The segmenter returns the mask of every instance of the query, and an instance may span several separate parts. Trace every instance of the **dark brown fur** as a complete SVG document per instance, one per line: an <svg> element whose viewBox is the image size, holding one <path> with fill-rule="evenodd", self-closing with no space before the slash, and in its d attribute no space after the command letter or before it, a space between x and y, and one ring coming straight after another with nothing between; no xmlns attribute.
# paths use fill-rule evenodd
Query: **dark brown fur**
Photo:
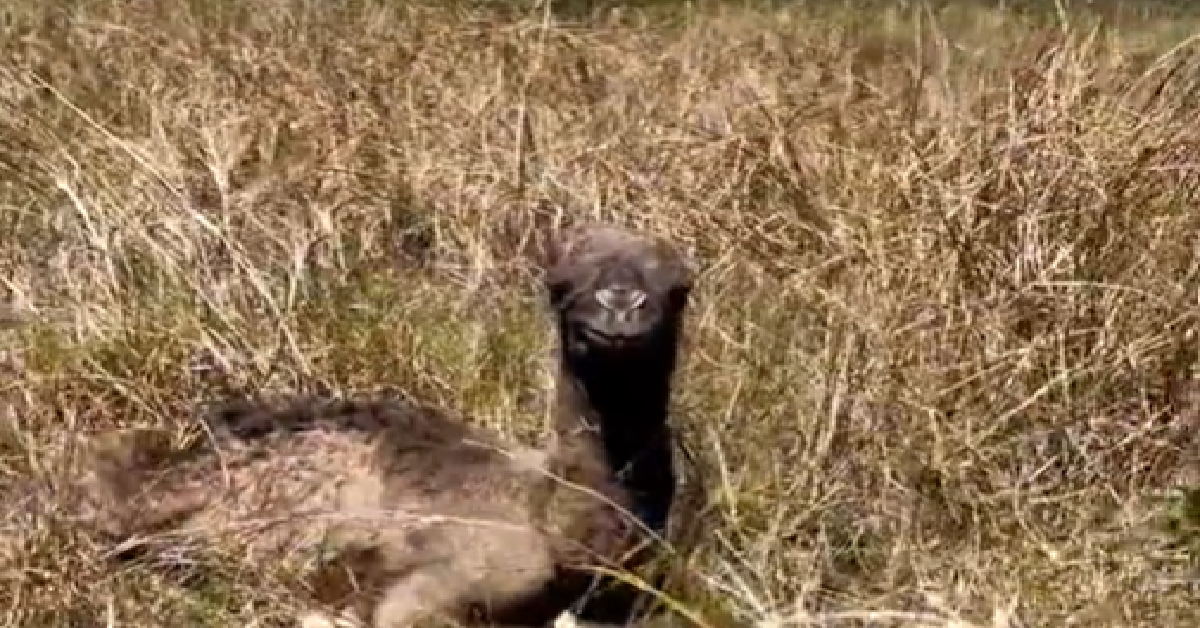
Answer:
<svg viewBox="0 0 1200 628"><path fill-rule="evenodd" d="M152 443L101 450L90 479L95 518L112 538L130 547L139 535L164 534L243 540L244 549L270 561L329 542L339 558L319 572L313 583L335 582L334 571L346 567L369 592L361 609L375 628L408 626L426 615L443 614L462 621L485 620L502 625L546 625L583 596L592 583L591 566L619 567L646 532L642 522L661 532L674 489L666 406L692 273L680 256L663 243L611 227L591 227L575 231L550 252L546 281L559 339L556 424L552 442L545 452L519 447L440 412L395 395L334 400L306 399L278 402L248 400L232 404L207 416L211 444L183 453Z"/></svg>

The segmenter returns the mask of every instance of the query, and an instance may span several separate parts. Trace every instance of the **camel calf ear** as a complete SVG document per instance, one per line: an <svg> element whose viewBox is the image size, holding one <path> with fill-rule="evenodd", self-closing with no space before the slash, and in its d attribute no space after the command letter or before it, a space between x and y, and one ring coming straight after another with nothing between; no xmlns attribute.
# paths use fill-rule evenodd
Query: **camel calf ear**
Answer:
<svg viewBox="0 0 1200 628"><path fill-rule="evenodd" d="M571 264L574 252L580 248L588 238L591 232L586 224L578 226L566 226L544 232L540 239L541 263L544 269L549 270Z"/></svg>
<svg viewBox="0 0 1200 628"><path fill-rule="evenodd" d="M573 254L582 238L586 235L585 230L577 227L556 229L543 234L539 241L539 253L542 283L547 291L552 307L560 307L572 288L576 270Z"/></svg>
<svg viewBox="0 0 1200 628"><path fill-rule="evenodd" d="M663 267L662 284L674 306L682 307L686 304L691 293L700 270L698 259L693 248L683 249L673 243L661 239L657 241L659 259L664 261Z"/></svg>

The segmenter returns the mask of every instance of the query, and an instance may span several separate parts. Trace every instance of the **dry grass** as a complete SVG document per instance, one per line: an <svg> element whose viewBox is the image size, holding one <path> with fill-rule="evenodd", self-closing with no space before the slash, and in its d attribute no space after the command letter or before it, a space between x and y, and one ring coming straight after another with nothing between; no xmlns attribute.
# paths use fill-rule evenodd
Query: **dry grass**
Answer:
<svg viewBox="0 0 1200 628"><path fill-rule="evenodd" d="M716 520L693 561L703 583L680 593L680 602L706 618L724 613L761 626L1193 626L1200 622L1200 482L1196 361L1200 156L1200 54L1179 36L1200 21L1096 20L1069 12L1068 26L994 10L682 9L567 25L535 11L431 8L386 1L238 0L175 2L19 0L0 8L0 234L0 481L6 490L0 614L10 626L263 625L291 605L282 566L207 555L218 576L185 588L135 566L116 567L56 507L54 486L68 459L67 437L128 424L188 430L194 405L230 389L398 386L528 440L545 428L545 336L526 238L555 221L601 217L671 235L694 248L704 264L678 398L678 418L715 473Z"/></svg>

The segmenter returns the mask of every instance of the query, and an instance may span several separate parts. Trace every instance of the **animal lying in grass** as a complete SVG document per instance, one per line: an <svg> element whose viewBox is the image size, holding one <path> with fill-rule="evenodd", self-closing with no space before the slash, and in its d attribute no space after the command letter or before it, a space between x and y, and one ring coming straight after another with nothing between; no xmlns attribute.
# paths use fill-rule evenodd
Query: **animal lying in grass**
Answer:
<svg viewBox="0 0 1200 628"><path fill-rule="evenodd" d="M581 228L553 244L545 280L557 338L556 416L553 438L545 451L524 448L398 395L335 399L242 400L206 416L210 445L165 456L150 445L112 447L96 457L90 482L93 519L112 540L133 548L139 538L156 537L170 543L235 540L265 562L325 544L338 558L311 580L330 605L348 605L374 628L400 628L431 616L501 625L546 626L589 592L597 564L614 570L629 565L631 552L664 527L675 487L667 409L692 272L684 258L667 243L610 226ZM345 570L355 583L353 601L332 599L336 570Z"/></svg>

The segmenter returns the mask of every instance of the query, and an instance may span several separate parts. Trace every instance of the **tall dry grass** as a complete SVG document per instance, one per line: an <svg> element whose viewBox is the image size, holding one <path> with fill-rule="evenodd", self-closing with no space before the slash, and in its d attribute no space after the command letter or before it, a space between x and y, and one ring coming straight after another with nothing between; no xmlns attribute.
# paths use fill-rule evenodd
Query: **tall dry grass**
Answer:
<svg viewBox="0 0 1200 628"><path fill-rule="evenodd" d="M280 565L244 562L212 550L209 579L183 587L136 566L118 566L59 509L71 438L140 423L187 431L195 405L231 390L399 387L529 441L544 430L547 336L527 246L532 235L561 222L603 218L668 235L694 249L703 264L676 416L711 469L715 518L692 561L697 583L674 595L698 616L766 626L1195 626L1200 618L1200 477L1196 383L1200 137L1200 60L1183 21L1100 22L1074 11L1047 21L989 8L675 9L566 23L541 12L363 0L115 1L16 0L0 10L0 414L0 486L5 488L0 612L10 626L266 625L296 603Z"/></svg>

